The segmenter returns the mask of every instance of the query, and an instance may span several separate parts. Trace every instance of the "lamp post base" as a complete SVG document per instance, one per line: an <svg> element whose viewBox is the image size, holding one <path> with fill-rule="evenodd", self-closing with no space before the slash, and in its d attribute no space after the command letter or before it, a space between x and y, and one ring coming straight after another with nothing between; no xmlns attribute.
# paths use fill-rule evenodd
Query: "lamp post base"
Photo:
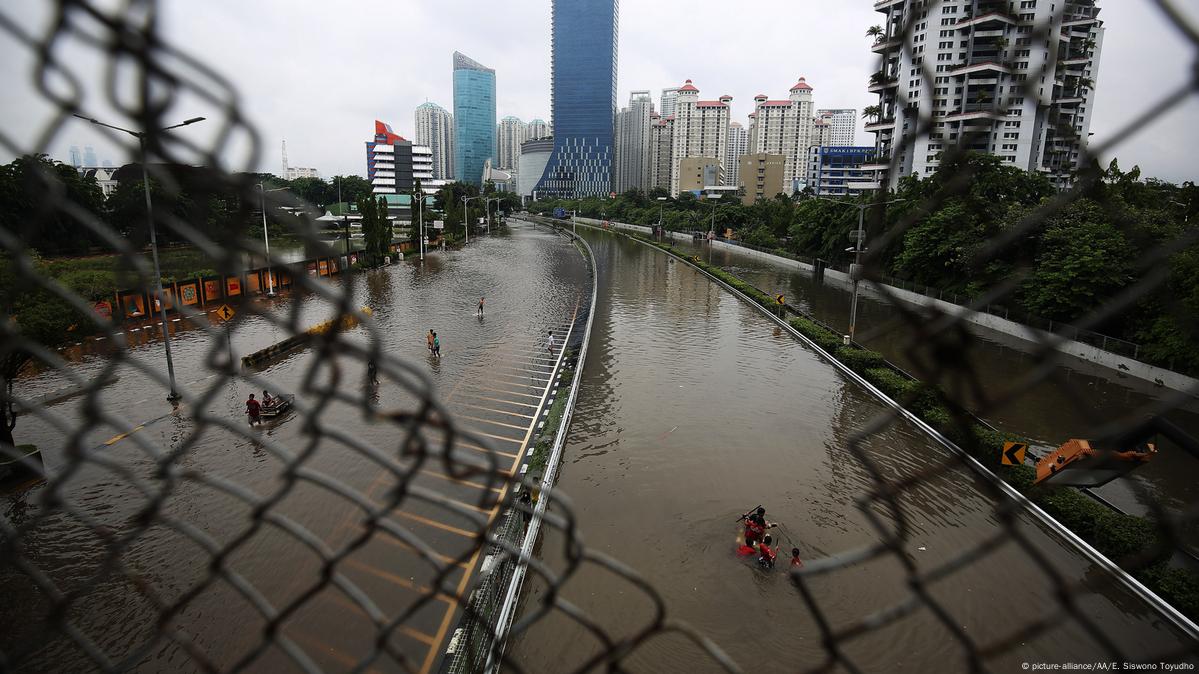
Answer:
<svg viewBox="0 0 1199 674"><path fill-rule="evenodd" d="M172 391L167 394L167 401L171 403L175 403L181 400L182 396L178 392Z"/></svg>

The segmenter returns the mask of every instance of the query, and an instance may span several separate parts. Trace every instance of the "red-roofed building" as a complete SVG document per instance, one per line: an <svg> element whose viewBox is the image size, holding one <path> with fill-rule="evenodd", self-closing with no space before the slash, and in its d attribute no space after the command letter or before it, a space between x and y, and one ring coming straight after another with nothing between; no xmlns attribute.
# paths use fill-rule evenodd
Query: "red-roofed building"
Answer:
<svg viewBox="0 0 1199 674"><path fill-rule="evenodd" d="M811 86L801 76L791 90L787 100L770 100L764 95L755 96L755 108L750 120L748 154L782 155L786 159L781 183L776 186L768 186L766 192L770 194L780 192L789 194L806 180L806 171L809 149L820 142L814 117L814 106Z"/></svg>
<svg viewBox="0 0 1199 674"><path fill-rule="evenodd" d="M723 166L727 151L727 139L732 97L726 95L717 100L699 100L699 90L690 79L678 89L672 125L672 138L669 191L674 195L680 192L680 165L684 159L697 158L708 158L715 162L718 168L717 175L724 175Z"/></svg>

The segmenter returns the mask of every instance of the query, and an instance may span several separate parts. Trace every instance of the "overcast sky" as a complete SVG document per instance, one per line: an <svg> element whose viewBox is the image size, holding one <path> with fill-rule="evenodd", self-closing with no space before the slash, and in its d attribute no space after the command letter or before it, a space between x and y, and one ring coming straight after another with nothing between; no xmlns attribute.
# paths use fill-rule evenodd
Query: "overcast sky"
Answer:
<svg viewBox="0 0 1199 674"><path fill-rule="evenodd" d="M191 0L162 1L162 28L170 43L197 57L231 81L240 93L242 110L259 131L263 150L258 158L231 150L225 157L230 168L280 172L280 142L286 138L291 166L315 166L323 174L365 174L364 142L371 137L375 118L387 121L404 137L414 137L414 107L428 99L452 110L451 57L456 49L497 71L498 116L550 119L550 0L508 0L502 3L473 0L358 0L334 3L299 3L292 0ZM801 74L812 85L817 108L862 107L878 102L865 88L876 62L863 31L880 20L871 0L759 0L750 6L715 0L621 0L618 103L627 104L629 90L651 89L656 101L661 89L692 79L704 98L733 95L733 119L745 124L755 93L782 99ZM1099 68L1093 142L1101 142L1185 80L1197 57L1148 0L1100 0L1107 31ZM1122 166L1141 165L1146 174L1176 181L1196 179L1195 157L1199 154L1199 96L1192 95L1183 106L1147 125L1115 149ZM30 60L7 36L0 36L3 90L0 111L4 132L20 139L32 138L44 126L48 110L30 86ZM48 146L52 156L66 161L70 145L95 145L98 155L119 164L128 157L81 122L66 126ZM67 45L63 52L80 75L96 74L94 53ZM198 114L219 119L220 111L199 100L182 100L171 113L181 119ZM47 2L11 0L28 6L22 21L30 29L45 30ZM91 85L85 102L93 114L123 121L103 100L98 86ZM207 123L179 131L203 143L213 143L219 124ZM1199 24L1199 2L1174 0ZM859 123L858 143L873 143Z"/></svg>

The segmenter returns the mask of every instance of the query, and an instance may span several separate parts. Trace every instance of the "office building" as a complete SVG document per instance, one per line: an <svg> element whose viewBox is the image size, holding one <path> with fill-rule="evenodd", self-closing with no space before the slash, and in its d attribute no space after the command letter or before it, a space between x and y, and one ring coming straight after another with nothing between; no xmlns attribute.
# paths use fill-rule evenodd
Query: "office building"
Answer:
<svg viewBox="0 0 1199 674"><path fill-rule="evenodd" d="M650 171L650 189L656 188L669 191L673 161L673 116L664 116L652 115L650 131L650 153L649 157Z"/></svg>
<svg viewBox="0 0 1199 674"><path fill-rule="evenodd" d="M513 169L517 168L521 145L528 139L528 125L517 117L507 116L502 119L497 127L498 147L498 162L497 167L503 169Z"/></svg>
<svg viewBox="0 0 1199 674"><path fill-rule="evenodd" d="M822 196L856 196L864 192L876 189L880 186L872 170L863 169L862 167L873 163L874 146L818 146L810 149L806 185L814 194Z"/></svg>
<svg viewBox="0 0 1199 674"><path fill-rule="evenodd" d="M932 3L914 0L875 2L875 10L883 14L883 33L870 49L879 55L879 69L871 77L867 90L879 94L878 112L864 128L875 135L876 168L882 171L893 158L897 169L887 176L887 187L894 187L902 175L929 175L938 169L942 154L955 148L991 153L1007 165L1045 173L1059 187L1069 186L1087 143L1104 32L1097 0L1022 0L1016 3L993 0L944 0ZM932 129L905 142L904 136L917 129L919 112L933 117ZM908 43L921 45L918 50L904 49L901 31L915 15ZM921 68L931 71L934 79L928 87L921 76Z"/></svg>
<svg viewBox="0 0 1199 674"><path fill-rule="evenodd" d="M680 160L678 167L678 176L679 186L678 193L691 191L698 197L706 186L719 186L724 185L722 165L722 160L712 157L686 157Z"/></svg>
<svg viewBox="0 0 1199 674"><path fill-rule="evenodd" d="M649 91L632 91L630 97L629 106L621 110L617 117L616 144L616 166L613 190L619 194L630 189L638 189L644 191L649 189L651 169L650 160L651 149L650 144L651 137L650 128L653 111L652 99Z"/></svg>
<svg viewBox="0 0 1199 674"><path fill-rule="evenodd" d="M416 107L415 116L416 142L421 145L429 147L432 153L433 171L434 178L440 180L451 180L454 175L454 139L455 135L453 115L436 103L427 102Z"/></svg>
<svg viewBox="0 0 1199 674"><path fill-rule="evenodd" d="M319 171L311 167L294 167L288 166L285 171L282 177L286 180L295 180L301 178L320 178Z"/></svg>
<svg viewBox="0 0 1199 674"><path fill-rule="evenodd" d="M434 163L432 149L426 146L415 144L395 133L389 125L376 119L374 138L366 143L367 165L367 178L372 186L372 192L377 195L410 195L415 188L415 181L420 179L422 192L426 194L434 194L449 181L434 178Z"/></svg>
<svg viewBox="0 0 1199 674"><path fill-rule="evenodd" d="M454 116L455 132L455 176L457 180L481 186L484 164L489 159L496 160L496 86L495 71L490 69L458 52L453 53Z"/></svg>
<svg viewBox="0 0 1199 674"><path fill-rule="evenodd" d="M812 97L812 88L801 76L798 81L790 90L789 98L784 100L771 100L764 94L756 95L754 112L750 115L749 154L772 154L783 155L786 159L786 165L782 181L777 190L790 195L795 183L806 180L806 166L809 149L817 140Z"/></svg>
<svg viewBox="0 0 1199 674"><path fill-rule="evenodd" d="M678 90L673 123L671 184L670 192L677 195L680 191L679 164L683 159L691 157L711 157L721 164L725 159L726 146L730 117L730 103L733 97L725 95L716 100L699 100L699 89L688 79Z"/></svg>
<svg viewBox="0 0 1199 674"><path fill-rule="evenodd" d="M78 146L71 146L69 149L70 165L77 169L84 165L81 151Z"/></svg>
<svg viewBox="0 0 1199 674"><path fill-rule="evenodd" d="M529 122L528 129L528 140L543 138L552 137L552 127L542 119L536 118Z"/></svg>
<svg viewBox="0 0 1199 674"><path fill-rule="evenodd" d="M675 109L679 88L674 86L673 88L665 88L661 90L659 112L662 117L669 117L675 115Z"/></svg>
<svg viewBox="0 0 1199 674"><path fill-rule="evenodd" d="M724 165L725 185L739 185L739 158L748 153L748 132L739 122L730 122L729 126Z"/></svg>
<svg viewBox="0 0 1199 674"><path fill-rule="evenodd" d="M93 146L85 146L83 154L83 166L92 167L99 166L99 162Z"/></svg>
<svg viewBox="0 0 1199 674"><path fill-rule="evenodd" d="M539 193L567 198L607 195L612 189L614 147L614 123L616 108L618 0L553 0L551 26L552 120L555 148L537 188Z"/></svg>
<svg viewBox="0 0 1199 674"><path fill-rule="evenodd" d="M517 193L523 197L537 197L534 192L552 153L554 145L552 137L542 137L529 140L522 144L517 169Z"/></svg>
<svg viewBox="0 0 1199 674"><path fill-rule="evenodd" d="M830 125L830 135L827 142L818 143L822 145L844 147L855 145L855 136L858 119L858 112L854 109L821 109L816 111L816 117Z"/></svg>
<svg viewBox="0 0 1199 674"><path fill-rule="evenodd" d="M743 205L751 205L761 199L772 199L780 193L786 166L786 156L778 154L754 153L743 155L739 161L739 176Z"/></svg>

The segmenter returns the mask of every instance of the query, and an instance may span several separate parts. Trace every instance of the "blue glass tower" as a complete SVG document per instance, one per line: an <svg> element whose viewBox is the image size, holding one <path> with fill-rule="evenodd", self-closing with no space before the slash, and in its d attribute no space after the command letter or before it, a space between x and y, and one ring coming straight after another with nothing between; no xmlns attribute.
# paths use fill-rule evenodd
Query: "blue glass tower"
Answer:
<svg viewBox="0 0 1199 674"><path fill-rule="evenodd" d="M453 56L454 113L455 137L455 176L457 180L481 186L484 164L489 159L494 163L497 157L496 146L496 96L495 71L482 65L456 51Z"/></svg>
<svg viewBox="0 0 1199 674"><path fill-rule="evenodd" d="M554 133L554 149L536 190L541 195L569 198L607 195L612 187L613 130L616 107L618 0L552 0L552 122Z"/></svg>

